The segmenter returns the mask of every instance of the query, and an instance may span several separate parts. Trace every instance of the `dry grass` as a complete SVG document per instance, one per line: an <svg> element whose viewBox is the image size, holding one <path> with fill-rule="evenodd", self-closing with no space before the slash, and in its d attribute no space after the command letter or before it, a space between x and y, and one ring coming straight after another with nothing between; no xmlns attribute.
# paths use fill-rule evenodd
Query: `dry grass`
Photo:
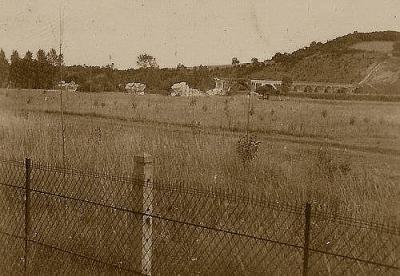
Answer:
<svg viewBox="0 0 400 276"><path fill-rule="evenodd" d="M66 140L67 166L131 176L134 154L145 151L155 157L156 177L163 182L174 183L182 180L191 186L206 188L215 187L251 193L260 193L280 201L303 201L308 200L368 216L377 216L400 221L398 200L400 189L398 185L400 167L399 156L374 153L337 150L326 147L280 141L271 142L263 138L265 133L284 134L306 139L331 140L357 145L364 145L392 150L399 150L400 111L395 103L360 103L301 100L269 101L253 101L251 129L262 143L256 159L250 165L244 166L239 158L235 148L240 135L226 130L244 130L246 123L246 98L240 97L174 98L155 96L136 97L118 93L101 94L67 94L65 101L66 111L71 113L100 115L105 118L89 116L66 116ZM55 113L41 113L31 111L56 111L60 102L55 92L0 91L0 156L17 159L29 156L36 160L61 165L60 151L59 115ZM181 130L178 125L191 126ZM207 132L208 127L214 129L211 134Z"/></svg>
<svg viewBox="0 0 400 276"><path fill-rule="evenodd" d="M354 138L367 138L399 140L400 130L400 111L397 103L361 102L291 99L265 101L254 99L252 101L251 131L284 134L305 137L327 138L342 141ZM95 114L105 116L111 116L148 122L152 121L182 125L190 125L193 121L197 122L203 127L210 127L220 129L245 130L246 120L247 99L241 96L232 97L176 98L151 95L143 97L137 97L120 93L112 93L96 94L83 93L79 94L65 94L65 112L84 114ZM2 90L1 95L4 103L9 103L23 110L59 111L59 101L57 93L53 92L22 91L8 92L9 97L5 97L6 92ZM363 120L369 123L363 124Z"/></svg>

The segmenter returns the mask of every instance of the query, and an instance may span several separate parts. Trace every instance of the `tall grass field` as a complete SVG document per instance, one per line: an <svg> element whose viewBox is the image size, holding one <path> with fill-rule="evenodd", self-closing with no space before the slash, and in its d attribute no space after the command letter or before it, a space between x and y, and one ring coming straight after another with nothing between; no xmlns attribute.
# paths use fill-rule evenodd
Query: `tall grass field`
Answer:
<svg viewBox="0 0 400 276"><path fill-rule="evenodd" d="M281 202L302 202L309 201L363 217L385 221L400 222L400 188L398 184L400 179L400 105L394 102L373 102L318 100L294 98L275 98L264 100L246 96L185 98L151 95L137 96L121 93L64 93L65 147L65 163L67 167L125 176L132 176L133 156L142 152L152 154L155 164L155 176L159 183L177 184L182 183L190 187L205 189L224 189L240 193L262 194L273 200ZM0 90L0 158L21 160L28 156L34 161L62 166L61 120L59 91L32 90ZM260 143L254 159L244 163L237 151L238 142L247 132Z"/></svg>

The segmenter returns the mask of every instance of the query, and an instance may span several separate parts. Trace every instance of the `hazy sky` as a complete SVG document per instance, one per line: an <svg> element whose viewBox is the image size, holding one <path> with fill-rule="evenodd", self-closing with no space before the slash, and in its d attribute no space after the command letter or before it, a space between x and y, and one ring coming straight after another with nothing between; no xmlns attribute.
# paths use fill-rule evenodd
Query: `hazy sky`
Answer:
<svg viewBox="0 0 400 276"><path fill-rule="evenodd" d="M188 65L229 64L233 56L237 56L241 62L248 62L253 56L263 60L269 58L276 52L292 51L309 44L312 41L323 41L355 31L364 32L378 30L400 30L400 0L232 0L49 0L0 0L0 48L4 49L9 57L13 48L24 54L28 48L35 51L39 48L47 49L58 46L59 32L59 13L60 1L64 11L65 28L64 37L65 59L67 64L89 64L102 65L113 62L119 69L136 66L136 58L139 53L146 52L155 56L162 67L171 66L181 63Z"/></svg>

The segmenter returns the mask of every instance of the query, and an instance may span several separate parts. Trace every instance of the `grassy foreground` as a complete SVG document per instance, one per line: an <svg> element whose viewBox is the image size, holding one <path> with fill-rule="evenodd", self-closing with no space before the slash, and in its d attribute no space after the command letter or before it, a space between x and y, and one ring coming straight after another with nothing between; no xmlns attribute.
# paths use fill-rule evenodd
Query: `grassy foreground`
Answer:
<svg viewBox="0 0 400 276"><path fill-rule="evenodd" d="M192 187L229 189L238 192L265 194L269 198L279 201L302 201L309 200L341 210L382 219L400 221L399 203L400 157L397 153L400 143L400 111L397 103L361 102L343 102L290 99L266 101L252 99L251 106L250 127L261 142L260 149L255 160L247 166L243 165L236 152L236 144L246 127L247 97L235 97L174 98L158 96L136 97L119 93L98 94L65 94L66 124L66 166L120 175L132 175L133 155L144 151L153 155L155 160L155 174L160 183L171 183L184 182ZM0 157L19 159L29 156L42 162L61 165L60 122L58 93L49 91L11 91L1 90L0 95ZM311 140L340 142L350 146L348 150L312 144ZM271 141L266 138L271 134L294 137L305 140L303 144L282 140ZM383 154L372 151L353 151L351 145L367 146L371 148L384 149L394 154Z"/></svg>

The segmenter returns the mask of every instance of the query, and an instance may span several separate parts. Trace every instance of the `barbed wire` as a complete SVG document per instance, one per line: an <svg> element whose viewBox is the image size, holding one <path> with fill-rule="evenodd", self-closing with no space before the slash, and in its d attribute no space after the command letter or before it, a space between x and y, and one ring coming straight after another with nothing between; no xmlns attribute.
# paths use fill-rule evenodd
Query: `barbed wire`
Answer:
<svg viewBox="0 0 400 276"><path fill-rule="evenodd" d="M128 183L132 184L135 183L140 182L140 179L134 178L133 177L117 176L105 173L100 173L94 172L87 170L85 171L72 168L64 168L56 167L36 162L32 163L32 168L44 171L58 173L73 175L78 176L89 177L95 179L106 179L117 182L122 183Z"/></svg>
<svg viewBox="0 0 400 276"><path fill-rule="evenodd" d="M92 227L90 231L84 228L88 240L94 239L92 247L98 243L114 243L129 244L128 228L120 228L120 224L134 224L144 231L141 225L145 219L151 218L157 223L156 234L153 241L166 251L173 250L177 257L172 267L183 265L184 259L191 254L205 256L215 249L209 262L212 267L219 267L219 253L225 256L238 255L245 246L238 248L232 239L249 244L255 243L259 247L277 246L292 249L293 253L284 253L278 252L268 260L275 272L281 264L279 254L289 254L290 258L299 258L297 251L308 250L313 253L392 270L400 270L400 259L396 255L400 246L400 227L362 220L316 209L310 211L312 238L310 247L302 243L302 233L305 225L304 218L306 212L303 205L268 201L266 197L237 193L214 188L207 190L189 187L182 181L172 183L150 182L142 180L70 169L64 169L35 163L31 168L31 178L25 179L24 171L12 172L17 169L25 169L25 163L0 160L0 170L11 170L0 181L0 187L7 187L11 191L20 191L11 203L6 194L0 193L0 208L7 208L7 212L0 217L0 234L13 238L26 241L123 271L145 275L134 269L122 267L113 263L112 250L106 253L108 262L94 253L97 257L73 250L79 242L67 246L71 249L63 248L65 235L57 232L55 223L62 223L53 218L58 211L67 228ZM36 239L27 232L26 237L3 230L13 219L22 222L18 215L12 215L13 207L26 200L27 194L34 199L31 208L38 213L35 218L36 231L45 236L50 233L48 239L61 244L61 247ZM138 201L138 205L125 205L125 201L120 202L102 198L102 190L93 190L100 178L116 183L131 184L129 188L138 187L143 191L149 188L155 195L136 195L133 190L123 190L123 194L117 192L117 196L131 196L130 200ZM120 231L114 233L102 232L96 235L97 222L101 225L105 224ZM163 239L174 233L181 234L181 242L174 242L168 247ZM57 187L60 178L64 184L72 184L73 192L67 190L60 192ZM254 254L260 255L261 261L271 254L263 249L255 249ZM153 204L152 210L143 210L142 202L149 201ZM335 247L331 248L324 246L326 239L336 241ZM192 241L201 242L195 249L185 248ZM134 239L141 240L140 231L136 231ZM32 181L31 186L23 187L24 181ZM88 191L84 190L87 185L82 179L91 183ZM86 226L81 218L93 221ZM395 236L395 241L390 237L384 237L384 233ZM321 257L314 259L313 266L320 261ZM69 204L77 206L70 211ZM374 245L366 241L373 238ZM14 212L24 212L22 207ZM45 183L56 184L55 188ZM229 266L234 261L227 259ZM338 224L349 228L338 228ZM349 266L342 269L348 270L353 268ZM89 195L96 192L94 197ZM71 237L77 233L72 232ZM344 238L344 233L349 235ZM108 249L102 245L104 250Z"/></svg>
<svg viewBox="0 0 400 276"><path fill-rule="evenodd" d="M157 180L153 180L152 188L155 190L175 192L183 193L205 197L220 199L224 199L232 201L238 201L244 203L250 203L254 205L259 205L274 209L289 211L298 214L304 214L304 204L291 204L279 201L268 201L267 197L256 195L250 193L246 194L246 191L240 191L240 194L234 191L221 188L214 188L212 187L208 189L188 187L186 182L182 181L176 181L172 184L163 182L163 184ZM117 183L132 184L146 186L142 179L132 177L120 176L104 173L93 172L89 170L84 171L73 168L61 168L38 162L34 162L31 169L36 169L44 171L85 177L96 179L106 179ZM382 231L395 235L400 235L400 226L380 222L363 220L347 216L343 216L339 214L333 214L328 211L312 210L313 217L334 222L362 227L373 230ZM17 166L23 169L25 165L23 161L0 159L0 162ZM0 185L18 188L22 187L0 182Z"/></svg>
<svg viewBox="0 0 400 276"><path fill-rule="evenodd" d="M53 194L35 190L33 188L32 192L36 192L50 196L54 196L70 200L78 201L99 206L116 210L126 212L132 213L167 221L186 225L204 229L247 238L265 242L273 243L289 247L300 249L304 249L304 246L296 245L269 239L245 234L213 227L191 223L163 217L147 213L130 210L107 205L83 200L78 199L70 197ZM76 256L90 260L105 265L111 266L124 271L131 272L141 275L146 275L139 272L127 269L114 264L112 264L71 251L66 250L47 244L32 239L28 239L28 241L34 243L53 249ZM310 248L310 251L323 254L355 261L374 265L392 269L400 270L400 267L376 262L368 260L358 258L321 250ZM25 237L5 232L0 229L0 234L23 240L25 239ZM20 188L19 186L14 188Z"/></svg>
<svg viewBox="0 0 400 276"><path fill-rule="evenodd" d="M314 218L318 218L322 220L330 220L331 222L351 226L355 226L360 228L364 228L370 230L375 230L381 232L385 232L389 234L396 235L400 236L400 226L395 226L388 223L382 223L370 221L361 220L353 217L347 217L339 215L332 215L331 213L327 212L320 211L314 210L313 215Z"/></svg>

